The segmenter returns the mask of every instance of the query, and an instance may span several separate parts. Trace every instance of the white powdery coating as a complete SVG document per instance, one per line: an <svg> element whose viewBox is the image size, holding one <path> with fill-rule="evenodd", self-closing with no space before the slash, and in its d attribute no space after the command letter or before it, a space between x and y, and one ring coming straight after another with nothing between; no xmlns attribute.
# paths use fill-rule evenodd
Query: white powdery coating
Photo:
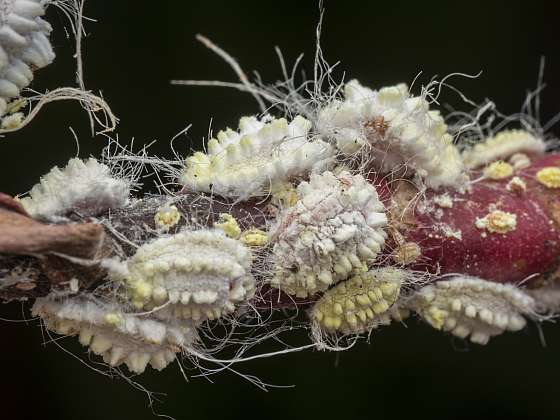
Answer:
<svg viewBox="0 0 560 420"><path fill-rule="evenodd" d="M60 169L56 166L47 174L41 177L40 183L36 184L31 190L28 197L22 199L21 203L32 217L48 219L57 216L63 216L73 209L84 215L96 215L109 209L122 207L127 203L130 191L130 183L126 180L113 177L108 166L103 164L92 158L85 161L77 158L72 158L64 169Z"/></svg>
<svg viewBox="0 0 560 420"><path fill-rule="evenodd" d="M299 115L289 124L285 118L277 119L265 115L260 121L254 117L244 117L240 119L238 132L230 129L218 132L217 139L211 139L208 143L208 154L199 152L186 159L186 166L180 180L183 185L196 191L213 192L223 196L246 197L267 194L272 185L282 183L294 177L305 175L311 171L321 171L332 161L334 154L333 147L319 139L310 139L309 134L311 123Z"/></svg>
<svg viewBox="0 0 560 420"><path fill-rule="evenodd" d="M33 78L32 68L43 68L54 60L55 56L48 37L52 29L50 24L39 17L45 14L45 5L49 2L44 0L0 0L0 115L6 111L7 101L20 95L20 90L29 85Z"/></svg>
<svg viewBox="0 0 560 420"><path fill-rule="evenodd" d="M498 335L507 330L512 331L518 331L527 325L523 315L533 315L535 311L535 300L525 292L513 285L496 283L473 277L462 276L426 286L419 290L410 302L410 308L416 311L431 325L435 328L450 332L458 337L465 338L470 335L470 341L480 344L486 344L490 337Z"/></svg>
<svg viewBox="0 0 560 420"><path fill-rule="evenodd" d="M545 152L546 145L543 139L539 138L524 130L508 130L497 133L498 134L483 141L466 150L462 154L465 165L470 168L475 168L500 159L506 159L517 153L532 153L541 154Z"/></svg>
<svg viewBox="0 0 560 420"><path fill-rule="evenodd" d="M251 251L238 240L227 238L223 232L217 229L209 230L187 231L156 240L139 248L134 256L126 262L126 271L124 275L120 274L125 283L131 299L135 306L149 310L159 307L156 311L158 318L188 318L198 322L208 319L216 319L235 310L237 305L244 303L254 295L255 283L250 271L252 262Z"/></svg>
<svg viewBox="0 0 560 420"><path fill-rule="evenodd" d="M72 297L59 302L48 298L38 298L32 308L33 315L40 316L48 329L59 334L70 335L79 335L80 344L89 347L92 352L103 357L104 361L113 367L125 363L131 372L143 373L148 363L157 370L162 370L176 358L176 353L195 342L197 335L195 329L187 324L156 320L150 318L124 313L116 304L103 304L84 297Z"/></svg>
<svg viewBox="0 0 560 420"><path fill-rule="evenodd" d="M276 238L273 250L273 258L275 265L275 274L270 283L288 293L303 297L325 290L332 284L345 279L355 270L367 270L367 264L373 261L384 245L386 234L383 229L388 224L384 206L379 200L375 188L360 175L352 176L348 171L335 175L329 171L320 175L312 174L309 182L302 182L297 188L298 199L295 205L284 210L280 215L270 237Z"/></svg>
<svg viewBox="0 0 560 420"><path fill-rule="evenodd" d="M382 88L378 91L374 91L361 85L357 80L352 80L345 85L344 91L345 101L335 101L320 111L317 126L320 134L335 140L340 151L348 156L357 152L366 144L371 147L371 154L375 158L372 163L376 170L386 174L405 166L414 170L430 188L437 188L441 186L457 186L465 180L463 161L438 110L429 110L429 104L424 98L411 96L405 84Z"/></svg>

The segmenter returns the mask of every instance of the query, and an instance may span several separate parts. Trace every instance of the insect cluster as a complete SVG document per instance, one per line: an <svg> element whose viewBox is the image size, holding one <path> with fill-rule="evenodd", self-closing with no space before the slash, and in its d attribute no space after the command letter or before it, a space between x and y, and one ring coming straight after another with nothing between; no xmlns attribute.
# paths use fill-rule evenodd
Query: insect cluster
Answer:
<svg viewBox="0 0 560 420"><path fill-rule="evenodd" d="M428 88L416 97L404 83L373 90L353 80L338 86L343 93L315 97L307 109L285 97L283 117L264 113L240 118L238 130L226 129L207 142L206 152L196 152L178 164L144 156L107 155L101 160L72 158L64 169L52 168L20 203L29 216L51 225L90 222L102 226L106 234L94 258L70 261L96 271L96 281L83 281L92 271L79 272L68 282L70 289L55 289L35 301L32 311L51 332L72 336L114 368L124 363L132 373L142 373L148 365L160 370L176 359L179 353L208 360L236 334L249 336L268 322L265 314L300 310L300 321L318 348L325 348L415 315L433 327L482 345L501 332L522 330L528 320L539 321L560 307L538 291L553 286L553 264L560 247L557 215L550 209L560 184L560 158L545 153L549 142L537 127L473 134L447 122L438 110L432 108L432 91ZM26 0L0 2L0 110L7 111L9 104L31 80L31 68L47 65L54 57L46 36L51 28L40 18L46 2ZM123 162L156 162L154 171L172 177L173 189L163 184L159 195L136 197L137 170L122 171ZM218 327L228 331L225 343L208 349L208 339Z"/></svg>

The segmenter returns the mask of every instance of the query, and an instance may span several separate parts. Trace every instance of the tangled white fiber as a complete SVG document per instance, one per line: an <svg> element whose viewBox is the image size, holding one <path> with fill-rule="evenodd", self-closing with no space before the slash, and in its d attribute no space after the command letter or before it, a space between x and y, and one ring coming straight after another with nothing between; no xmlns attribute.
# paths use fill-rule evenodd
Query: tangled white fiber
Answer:
<svg viewBox="0 0 560 420"><path fill-rule="evenodd" d="M115 129L118 121L107 102L101 97L87 90L83 81L82 54L82 37L84 33L83 20L83 11L85 0L1 0L0 5L0 117L3 116L0 126L0 134L6 134L20 130L35 118L44 105L52 102L69 100L78 101L90 116L91 133L111 131ZM79 87L60 87L41 94L27 88L32 94L23 95L23 90L33 81L33 71L49 65L56 57L48 37L53 29L42 17L49 5L56 7L67 17L76 39L77 81ZM20 110L29 105L27 115Z"/></svg>

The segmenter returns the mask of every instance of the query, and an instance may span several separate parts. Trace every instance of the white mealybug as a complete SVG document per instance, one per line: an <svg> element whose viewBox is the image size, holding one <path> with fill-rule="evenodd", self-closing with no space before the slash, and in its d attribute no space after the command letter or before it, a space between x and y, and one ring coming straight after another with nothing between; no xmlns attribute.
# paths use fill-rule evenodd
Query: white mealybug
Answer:
<svg viewBox="0 0 560 420"><path fill-rule="evenodd" d="M498 133L494 136L488 138L463 151L462 155L466 166L470 168L474 168L485 165L496 160L509 158L518 153L524 153L541 154L545 152L546 144L543 139L537 137L525 130L506 130Z"/></svg>
<svg viewBox="0 0 560 420"><path fill-rule="evenodd" d="M452 136L448 134L446 125L438 110L429 110L429 104L424 98L411 96L407 86L403 84L383 88L377 91L364 87L355 79L344 85L344 101L335 101L321 109L318 116L317 127L320 135L335 141L338 148L344 155L353 155L367 145L366 153L373 158L370 163L375 170L384 174L391 173L400 168L410 167L430 188L437 188L441 186L461 186L466 177L461 156L454 144Z"/></svg>
<svg viewBox="0 0 560 420"><path fill-rule="evenodd" d="M122 207L127 203L130 191L130 182L125 179L120 179L112 176L109 167L92 158L85 161L77 158L72 158L64 169L60 169L56 166L47 174L42 177L39 183L34 186L29 193L29 197L24 198L20 201L30 215L37 218L50 219L57 216L63 216L74 209L84 216L96 215L109 209Z"/></svg>
<svg viewBox="0 0 560 420"><path fill-rule="evenodd" d="M327 171L320 175L312 174L309 182L302 182L297 188L298 199L294 206L286 209L280 214L277 223L270 235L274 239L273 258L276 270L271 284L288 293L303 297L325 290L332 284L345 279L356 269L361 270L367 269L367 264L373 261L384 245L386 234L383 229L388 224L384 206L379 200L375 188L360 175L354 176L347 172L343 172L337 175Z"/></svg>
<svg viewBox="0 0 560 420"><path fill-rule="evenodd" d="M175 360L177 353L194 344L197 339L195 328L183 322L157 320L143 316L126 313L115 303L105 303L86 297L72 297L59 301L48 298L37 298L32 310L33 315L39 316L49 330L65 335L79 335L80 344L89 347L92 352L102 357L105 362L114 367L125 363L131 372L142 373L148 364L160 371Z"/></svg>
<svg viewBox="0 0 560 420"><path fill-rule="evenodd" d="M311 311L311 317L318 327L329 333L340 332L344 334L357 334L368 332L373 328L383 324L390 324L392 316L399 316L398 311L391 313L390 309L397 300L399 296L401 285L408 275L406 271L390 267L384 267L355 275L349 279L339 283L328 291L316 302Z"/></svg>
<svg viewBox="0 0 560 420"><path fill-rule="evenodd" d="M311 171L324 169L333 159L334 151L332 147L320 139L313 139L308 136L312 123L299 115L289 124L285 118L278 119L266 116L259 120L254 117L244 117L239 120L239 131L228 130L219 132L217 137L208 141L208 154L198 152L186 159L186 166L180 180L183 185L196 191L213 192L222 196L243 197L266 195L275 184L280 184L294 177L305 175Z"/></svg>
<svg viewBox="0 0 560 420"><path fill-rule="evenodd" d="M492 282L473 277L459 276L449 280L440 281L424 287L417 292L410 301L410 308L418 313L434 328L449 331L454 335L465 339L468 335L473 343L486 344L490 337L498 335L507 330L512 331L518 331L526 325L526 321L523 316L530 316L535 314L535 302L533 298L520 289L512 285Z"/></svg>
<svg viewBox="0 0 560 420"><path fill-rule="evenodd" d="M33 69L44 67L52 62L55 56L48 37L52 29L48 22L41 18L49 1L43 0L0 0L0 115L6 111L7 103L10 99L18 97L21 89L28 86L33 78Z"/></svg>
<svg viewBox="0 0 560 420"><path fill-rule="evenodd" d="M158 318L188 318L198 322L208 319L216 319L235 310L237 305L245 302L254 295L255 281L250 272L252 259L250 250L237 240L229 238L219 228L194 231L186 231L158 239L139 248L133 257L126 261L124 271L113 270L112 277L123 281L130 299L136 307L156 311Z"/></svg>

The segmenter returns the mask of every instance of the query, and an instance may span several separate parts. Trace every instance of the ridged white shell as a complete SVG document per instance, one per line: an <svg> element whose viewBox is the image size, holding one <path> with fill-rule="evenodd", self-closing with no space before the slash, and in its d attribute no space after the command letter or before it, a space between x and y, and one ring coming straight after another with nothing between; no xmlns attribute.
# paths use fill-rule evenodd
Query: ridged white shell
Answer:
<svg viewBox="0 0 560 420"><path fill-rule="evenodd" d="M112 176L109 167L92 158L85 161L73 157L62 170L55 166L50 172L42 177L39 183L32 188L28 197L22 198L21 203L32 217L48 219L57 216L62 216L74 209L84 215L95 215L108 209L123 207L127 202L130 191L130 183L125 179L120 179Z"/></svg>
<svg viewBox="0 0 560 420"><path fill-rule="evenodd" d="M526 324L524 316L535 314L535 300L522 290L512 285L492 282L472 277L462 276L448 280L444 280L424 287L417 292L410 302L410 308L416 311L434 328L448 331L461 338L465 338L470 335L470 341L480 344L486 344L491 337L498 335L507 330L514 331L522 329Z"/></svg>
<svg viewBox="0 0 560 420"><path fill-rule="evenodd" d="M19 96L21 89L28 86L33 78L33 69L45 67L53 61L55 56L48 37L52 29L48 22L41 18L49 1L40 0L0 0L0 114L5 113L7 102L11 99Z"/></svg>
<svg viewBox="0 0 560 420"><path fill-rule="evenodd" d="M157 312L159 318L188 318L198 322L208 319L216 319L225 314L233 312L238 304L246 302L254 294L255 282L251 274L251 251L239 241L226 237L223 231L216 229L209 230L187 231L158 239L139 248L134 256L127 261L125 275L121 274L128 290L130 298L137 307L147 309L162 306Z"/></svg>
<svg viewBox="0 0 560 420"><path fill-rule="evenodd" d="M177 353L187 346L195 342L197 337L195 329L187 324L170 321L163 321L141 316L125 313L115 304L102 303L86 297L72 297L59 301L43 298L38 298L32 308L33 315L40 316L47 328L59 334L74 336L79 335L80 344L89 347L92 352L103 357L104 361L114 367L125 363L131 372L142 373L148 364L158 370L162 370L175 359Z"/></svg>
<svg viewBox="0 0 560 420"><path fill-rule="evenodd" d="M374 157L370 164L379 172L384 174L401 171L404 165L417 173L429 187L436 188L443 186L458 186L464 181L463 162L451 136L447 132L447 127L438 111L430 110L428 102L424 98L411 96L406 85L401 84L374 91L361 85L356 79L345 84L344 92L345 100L332 102L319 112L317 127L320 134L334 141L343 154L352 155L368 144L367 153Z"/></svg>
<svg viewBox="0 0 560 420"><path fill-rule="evenodd" d="M328 144L319 139L313 139L309 137L311 122L299 116L289 123L284 118L278 119L267 116L260 120L254 117L244 117L239 120L239 131L228 130L219 132L216 139L211 139L208 143L208 154L199 152L186 159L186 166L180 180L183 185L196 191L212 192L222 196L243 197L266 195L274 185L283 183L293 177L305 175L311 171L324 169L334 156L334 149Z"/></svg>
<svg viewBox="0 0 560 420"><path fill-rule="evenodd" d="M303 297L326 289L332 284L347 278L354 269L363 270L367 263L373 261L384 245L386 234L383 229L387 223L384 206L379 200L375 188L360 175L353 176L347 172L335 175L329 171L319 175L312 174L309 182L302 182L297 188L298 199L295 205L284 210L279 216L277 224L271 233L271 238L276 238L273 250L273 259L276 270L271 284L288 293Z"/></svg>

